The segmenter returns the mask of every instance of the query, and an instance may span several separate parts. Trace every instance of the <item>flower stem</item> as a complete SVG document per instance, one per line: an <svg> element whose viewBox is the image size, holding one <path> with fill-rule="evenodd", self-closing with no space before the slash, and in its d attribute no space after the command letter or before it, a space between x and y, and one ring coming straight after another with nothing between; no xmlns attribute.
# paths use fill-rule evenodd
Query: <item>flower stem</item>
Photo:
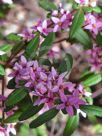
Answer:
<svg viewBox="0 0 102 136"><path fill-rule="evenodd" d="M2 96L4 96L5 84L5 77L3 77L2 80ZM3 107L2 112L2 119L3 121L5 117L4 112L4 101L2 101L2 109Z"/></svg>

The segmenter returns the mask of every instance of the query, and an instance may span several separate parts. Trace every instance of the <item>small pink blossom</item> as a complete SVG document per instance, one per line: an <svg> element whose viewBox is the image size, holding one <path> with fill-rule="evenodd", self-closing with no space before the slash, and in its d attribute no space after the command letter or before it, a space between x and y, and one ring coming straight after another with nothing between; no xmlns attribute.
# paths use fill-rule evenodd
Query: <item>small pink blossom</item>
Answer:
<svg viewBox="0 0 102 136"><path fill-rule="evenodd" d="M37 27L37 29L38 31L46 36L48 35L48 34L47 21L45 19L42 23L42 25Z"/></svg>
<svg viewBox="0 0 102 136"><path fill-rule="evenodd" d="M97 3L98 0L75 0L75 2L82 5L95 7Z"/></svg>
<svg viewBox="0 0 102 136"><path fill-rule="evenodd" d="M34 32L37 32L39 30L37 29L40 25L41 27L42 22L41 18L39 21L38 19L38 23L37 21L35 25L31 27L33 31L34 29Z"/></svg>
<svg viewBox="0 0 102 136"><path fill-rule="evenodd" d="M89 12L86 16L85 14L85 18L84 29L90 30L92 32L96 35L98 34L98 32L102 26L102 22L98 19L97 18L97 17L90 13Z"/></svg>
<svg viewBox="0 0 102 136"><path fill-rule="evenodd" d="M10 132L11 133L14 135L16 135L15 124L6 124L8 125L4 127L0 126L0 136L10 136Z"/></svg>
<svg viewBox="0 0 102 136"><path fill-rule="evenodd" d="M32 39L33 37L34 39L34 34L29 30L28 29L24 29L22 33L21 34L17 34L22 37L23 37L23 39L28 41Z"/></svg>
<svg viewBox="0 0 102 136"><path fill-rule="evenodd" d="M102 70L102 48L97 46L92 46L94 47L86 52L88 55L88 56L87 60L89 64L91 67L91 71L98 71Z"/></svg>
<svg viewBox="0 0 102 136"><path fill-rule="evenodd" d="M56 50L53 49L49 50L49 51L47 55L49 58L50 59L54 59L55 58L60 54L59 51L54 51Z"/></svg>

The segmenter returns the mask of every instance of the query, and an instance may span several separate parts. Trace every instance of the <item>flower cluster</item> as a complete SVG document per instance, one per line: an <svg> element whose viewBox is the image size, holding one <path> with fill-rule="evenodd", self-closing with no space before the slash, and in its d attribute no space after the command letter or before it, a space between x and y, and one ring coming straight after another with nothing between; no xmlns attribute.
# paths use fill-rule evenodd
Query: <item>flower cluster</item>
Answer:
<svg viewBox="0 0 102 136"><path fill-rule="evenodd" d="M102 47L99 47L94 45L92 49L88 50L87 53L89 57L88 56L88 61L91 66L91 71L98 71L102 70Z"/></svg>
<svg viewBox="0 0 102 136"><path fill-rule="evenodd" d="M37 25L32 26L31 29L32 29L30 33L30 30L29 32L27 31L23 31L23 34L22 32L21 36L25 37L26 40L32 39L32 35L33 35L33 37L36 32L40 32L40 34L46 36L51 32L59 32L57 31L68 29L71 24L72 20L72 13L71 15L70 11L67 11L63 9L61 3L58 9L59 10L56 10L52 11L51 16L49 19L43 20L40 19L36 24ZM29 35L29 39L28 37Z"/></svg>
<svg viewBox="0 0 102 136"><path fill-rule="evenodd" d="M62 30L68 30L68 32L72 23L73 17L73 15L76 13L72 11L72 12L66 10L62 8L62 4L61 3L58 9L59 10L55 10L50 13L51 15L48 19L42 20L41 19L39 20L38 21L35 25L30 28L29 30L25 29L20 36L22 36L24 39L29 41L30 40L33 38L34 38L35 33L38 32L42 35L45 36L46 36L51 32L58 32ZM102 20L100 16L96 14L90 13L89 13L85 14L85 16L84 23L82 27L86 30L88 30L92 33L93 37L97 37L96 36L101 29L102 31ZM97 1L92 2L94 1L82 0L83 1L79 0L78 1L76 0L76 2L85 3L83 4L88 3L93 3Z"/></svg>
<svg viewBox="0 0 102 136"><path fill-rule="evenodd" d="M20 36L25 40L29 41L30 40L33 38L34 38L34 33L33 35L32 31L27 28L26 29L25 28L21 34L17 34Z"/></svg>
<svg viewBox="0 0 102 136"><path fill-rule="evenodd" d="M86 6L90 6L95 7L97 3L98 0L75 0L76 3Z"/></svg>
<svg viewBox="0 0 102 136"><path fill-rule="evenodd" d="M59 75L57 71L52 67L51 70L50 70L39 65L37 61L27 61L25 57L23 55L18 63L15 63L14 70L10 75L11 76L15 78L15 81L17 85L17 87L20 87L22 80L23 82L25 87L27 87L31 93L35 96L37 96L37 100L34 103L34 105L47 104L47 105L49 109L55 107L58 109L66 109L66 110L70 116L74 115L74 110L76 110L80 108L80 105L85 105L86 103L84 96L90 96L91 94L85 91L82 85L78 85L74 84L71 82L66 82L65 78L65 74L61 74Z"/></svg>
<svg viewBox="0 0 102 136"><path fill-rule="evenodd" d="M14 124L8 124L4 127L0 126L0 136L10 136L10 132L11 133L14 135L16 135L16 131L14 127L16 125Z"/></svg>
<svg viewBox="0 0 102 136"><path fill-rule="evenodd" d="M93 14L91 13L89 13L85 15L84 29L89 30L93 33L93 36L98 34L98 31L102 29L102 20Z"/></svg>

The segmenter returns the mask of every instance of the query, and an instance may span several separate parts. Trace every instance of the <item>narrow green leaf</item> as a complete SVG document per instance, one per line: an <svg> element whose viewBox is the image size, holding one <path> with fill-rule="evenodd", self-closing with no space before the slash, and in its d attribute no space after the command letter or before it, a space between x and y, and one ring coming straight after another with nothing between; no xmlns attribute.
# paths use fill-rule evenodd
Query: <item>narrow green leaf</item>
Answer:
<svg viewBox="0 0 102 136"><path fill-rule="evenodd" d="M18 110L22 111L22 113L26 111L28 108L29 107L33 106L33 103L31 98L29 94L27 94L21 101L16 104L16 106L20 109Z"/></svg>
<svg viewBox="0 0 102 136"><path fill-rule="evenodd" d="M6 39L7 37L7 40L13 41L20 42L22 38L18 35L13 33L12 32L11 34L7 35Z"/></svg>
<svg viewBox="0 0 102 136"><path fill-rule="evenodd" d="M87 79L82 82L85 87L92 86L97 84L101 82L102 80L102 75L100 74L93 74L95 75L90 75Z"/></svg>
<svg viewBox="0 0 102 136"><path fill-rule="evenodd" d="M83 25L84 19L84 11L83 13L82 9L79 9L75 15L71 26L70 32L69 36L70 34L70 38L74 38L73 37L81 27Z"/></svg>
<svg viewBox="0 0 102 136"><path fill-rule="evenodd" d="M0 74L1 76L5 75L5 71L3 66L1 64L0 67Z"/></svg>
<svg viewBox="0 0 102 136"><path fill-rule="evenodd" d="M15 54L16 54L20 51L25 48L25 45L22 41L16 44L15 45L14 47L13 45L12 51L12 55Z"/></svg>
<svg viewBox="0 0 102 136"><path fill-rule="evenodd" d="M32 106L34 107L31 106L26 109L27 110L23 112L19 118L20 121L22 121L27 119L31 117L37 113L42 109L43 105L39 105L41 106Z"/></svg>
<svg viewBox="0 0 102 136"><path fill-rule="evenodd" d="M37 48L38 50L39 40L39 36L37 36L33 38L27 46L26 51L27 56L30 57L31 57L36 54Z"/></svg>
<svg viewBox="0 0 102 136"><path fill-rule="evenodd" d="M47 66L51 66L52 65L49 59L42 58L39 60L40 64Z"/></svg>
<svg viewBox="0 0 102 136"><path fill-rule="evenodd" d="M21 101L27 94L27 90L24 88L19 88L21 89L14 90L8 97L6 101L6 106L9 106L14 105Z"/></svg>
<svg viewBox="0 0 102 136"><path fill-rule="evenodd" d="M79 116L78 115L71 117L70 118L69 116L66 124L66 127L65 127L63 136L71 136L72 134L78 126L79 122Z"/></svg>
<svg viewBox="0 0 102 136"><path fill-rule="evenodd" d="M84 49L88 49L92 47L92 43L90 38L86 32L82 29L80 28L77 32L76 34L75 32L74 38L83 45L84 45Z"/></svg>
<svg viewBox="0 0 102 136"><path fill-rule="evenodd" d="M66 55L64 59L64 61L63 59L58 69L59 72L62 73L67 71L68 72L72 69L73 63L73 59L71 55L70 54L66 54Z"/></svg>
<svg viewBox="0 0 102 136"><path fill-rule="evenodd" d="M53 42L55 39L55 33L50 33L45 39L43 43L41 44L40 53L39 51L39 56L41 56L48 52L48 51L51 47L53 43Z"/></svg>
<svg viewBox="0 0 102 136"><path fill-rule="evenodd" d="M93 8L94 7L90 7L84 6L83 8L84 12L88 13L86 12L92 12Z"/></svg>
<svg viewBox="0 0 102 136"><path fill-rule="evenodd" d="M65 59L67 66L67 71L69 72L72 68L73 64L73 60L72 55L67 53Z"/></svg>
<svg viewBox="0 0 102 136"><path fill-rule="evenodd" d="M57 9L56 5L52 2L51 2L48 0L39 0L39 6L46 10L50 11L51 10L56 10Z"/></svg>
<svg viewBox="0 0 102 136"><path fill-rule="evenodd" d="M100 13L102 12L101 8L97 6L95 7L93 7L93 12Z"/></svg>
<svg viewBox="0 0 102 136"><path fill-rule="evenodd" d="M100 46L102 47L102 33L101 32L97 34L99 35L96 36L96 43Z"/></svg>
<svg viewBox="0 0 102 136"><path fill-rule="evenodd" d="M58 69L59 73L63 73L67 71L67 65L65 60L62 60L60 64Z"/></svg>
<svg viewBox="0 0 102 136"><path fill-rule="evenodd" d="M20 136L29 136L30 134L29 128L29 124L25 123L20 127ZM35 136L35 135L34 134L34 136Z"/></svg>
<svg viewBox="0 0 102 136"><path fill-rule="evenodd" d="M11 51L12 47L12 46L8 44L3 44L5 45L0 46L0 51L3 51L7 53L7 52Z"/></svg>
<svg viewBox="0 0 102 136"><path fill-rule="evenodd" d="M91 105L87 105L85 106L81 106L81 110L88 114L93 115L100 117L102 117L102 107L95 106Z"/></svg>
<svg viewBox="0 0 102 136"><path fill-rule="evenodd" d="M59 110L53 109L50 110L44 113L38 117L30 123L30 128L36 128L42 125L52 119L57 115L58 111Z"/></svg>
<svg viewBox="0 0 102 136"><path fill-rule="evenodd" d="M5 123L14 123L20 120L17 119L20 117L20 116L22 112L18 111L11 116L4 120Z"/></svg>
<svg viewBox="0 0 102 136"><path fill-rule="evenodd" d="M81 75L80 80L84 80L89 77L89 76L94 74L94 73L86 69L86 70L81 73Z"/></svg>

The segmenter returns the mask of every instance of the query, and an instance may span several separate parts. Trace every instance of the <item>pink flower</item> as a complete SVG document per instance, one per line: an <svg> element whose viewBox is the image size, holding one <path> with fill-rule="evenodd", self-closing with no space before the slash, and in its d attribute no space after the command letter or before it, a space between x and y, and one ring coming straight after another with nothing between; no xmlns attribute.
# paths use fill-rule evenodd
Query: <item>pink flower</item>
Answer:
<svg viewBox="0 0 102 136"><path fill-rule="evenodd" d="M47 36L49 32L48 33L47 22L45 19L42 23L42 25L37 27L37 29L38 31L46 36Z"/></svg>
<svg viewBox="0 0 102 136"><path fill-rule="evenodd" d="M34 31L35 32L37 32L39 30L37 29L40 25L41 27L42 22L41 18L40 20L37 21L39 22L35 23L37 24L31 27Z"/></svg>
<svg viewBox="0 0 102 136"><path fill-rule="evenodd" d="M7 132L8 134L12 133L14 135L16 135L16 131L14 127L15 127L15 124L8 124L7 128ZM9 136L10 135L8 135L8 136Z"/></svg>
<svg viewBox="0 0 102 136"><path fill-rule="evenodd" d="M53 31L54 32L56 32L62 29L64 29L64 24L66 19L66 15L64 15L60 18L56 17L53 17L51 18L55 25Z"/></svg>
<svg viewBox="0 0 102 136"><path fill-rule="evenodd" d="M51 71L49 74L48 78L51 82L52 78L54 81L58 76L58 74L54 67L53 68L52 66Z"/></svg>
<svg viewBox="0 0 102 136"><path fill-rule="evenodd" d="M28 29L24 29L22 33L21 34L17 34L22 37L23 37L23 39L28 41L32 39L33 37L34 39L34 34L29 30Z"/></svg>
<svg viewBox="0 0 102 136"><path fill-rule="evenodd" d="M82 5L95 7L97 3L98 0L75 0L76 3L77 1L77 3Z"/></svg>
<svg viewBox="0 0 102 136"><path fill-rule="evenodd" d="M80 104L81 105L85 105L85 102L82 100L76 95L76 97L73 93L73 95L68 95L70 96L63 95L63 97L61 99L62 103L57 106L57 109L65 109L70 116L73 116L74 114L74 109L79 109Z"/></svg>
<svg viewBox="0 0 102 136"><path fill-rule="evenodd" d="M49 58L49 59L53 59L57 57L59 55L59 51L54 51L56 50L53 49L49 50L49 51L47 55Z"/></svg>
<svg viewBox="0 0 102 136"><path fill-rule="evenodd" d="M52 22L53 20L54 25L53 32L55 32L65 29L67 29L70 25L72 21L72 16L69 11L64 10L62 7L63 6L60 6L59 11L60 12L54 11L51 18Z"/></svg>
<svg viewBox="0 0 102 136"><path fill-rule="evenodd" d="M89 0L75 0L75 2L79 3L77 4L88 5Z"/></svg>
<svg viewBox="0 0 102 136"><path fill-rule="evenodd" d="M102 22L101 21L96 18L98 17L96 17L90 13L89 13L85 16L85 20L84 29L90 30L92 32L96 35L98 34L98 32L102 26Z"/></svg>
<svg viewBox="0 0 102 136"><path fill-rule="evenodd" d="M87 60L89 64L91 67L91 71L100 71L102 68L102 56L101 58L102 54L102 48L97 46L92 46L94 47L86 52L88 55L88 56Z"/></svg>
<svg viewBox="0 0 102 136"><path fill-rule="evenodd" d="M10 136L10 132L11 133L14 135L16 135L16 131L14 127L16 125L14 124L6 124L8 125L4 127L0 126L0 136Z"/></svg>
<svg viewBox="0 0 102 136"><path fill-rule="evenodd" d="M61 109L65 108L69 115L73 115L74 113L75 108L76 110L80 108L80 104L81 105L86 103L82 100L84 96L89 96L89 94L86 94L86 93L82 85L77 86L79 85L74 84L71 82L67 82L64 77L65 77L65 74L59 74L53 66L51 69L51 70L39 65L37 61L27 61L25 57L23 56L22 56L19 62L15 64L14 69L14 76L17 86L20 87L20 84L22 80L24 83L23 85L28 88L31 94L38 97L37 98L33 105L37 105L46 104L50 110L52 107L56 107ZM57 100L61 102L61 103L56 104L56 102Z"/></svg>
<svg viewBox="0 0 102 136"><path fill-rule="evenodd" d="M6 99L6 97L2 95L0 95L0 101L5 101Z"/></svg>

